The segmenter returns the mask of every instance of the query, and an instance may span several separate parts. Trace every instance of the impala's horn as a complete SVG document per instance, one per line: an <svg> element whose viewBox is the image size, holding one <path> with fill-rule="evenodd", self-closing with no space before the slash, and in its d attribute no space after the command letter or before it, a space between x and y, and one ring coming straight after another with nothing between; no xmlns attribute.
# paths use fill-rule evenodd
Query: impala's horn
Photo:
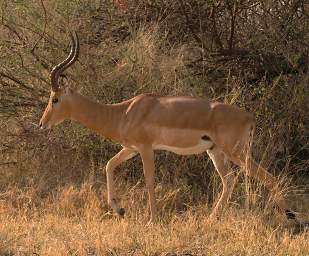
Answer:
<svg viewBox="0 0 309 256"><path fill-rule="evenodd" d="M51 77L51 82L52 90L54 91L58 91L60 87L59 82L59 78L61 74L77 60L79 53L79 40L77 35L76 32L72 33L70 31L71 46L71 50L67 58L62 62L57 65L52 69L50 77Z"/></svg>

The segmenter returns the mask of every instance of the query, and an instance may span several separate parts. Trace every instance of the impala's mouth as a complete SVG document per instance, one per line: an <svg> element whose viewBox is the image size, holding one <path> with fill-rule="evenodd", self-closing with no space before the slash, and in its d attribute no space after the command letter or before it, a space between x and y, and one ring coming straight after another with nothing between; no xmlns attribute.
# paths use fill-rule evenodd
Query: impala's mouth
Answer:
<svg viewBox="0 0 309 256"><path fill-rule="evenodd" d="M51 125L47 123L43 124L44 123L40 122L39 126L41 130L46 130L44 129L48 130L51 129Z"/></svg>

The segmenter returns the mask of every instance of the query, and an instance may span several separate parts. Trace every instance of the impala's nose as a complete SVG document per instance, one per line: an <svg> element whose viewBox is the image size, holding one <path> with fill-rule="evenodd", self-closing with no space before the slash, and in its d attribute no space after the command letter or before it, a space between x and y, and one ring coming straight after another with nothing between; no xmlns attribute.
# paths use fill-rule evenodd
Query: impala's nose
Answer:
<svg viewBox="0 0 309 256"><path fill-rule="evenodd" d="M43 129L43 125L41 120L39 124L40 129Z"/></svg>

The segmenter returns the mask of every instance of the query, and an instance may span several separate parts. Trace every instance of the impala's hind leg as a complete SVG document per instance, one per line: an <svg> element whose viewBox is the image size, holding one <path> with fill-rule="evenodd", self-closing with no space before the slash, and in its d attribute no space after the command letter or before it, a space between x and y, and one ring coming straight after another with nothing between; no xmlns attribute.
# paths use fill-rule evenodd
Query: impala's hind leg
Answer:
<svg viewBox="0 0 309 256"><path fill-rule="evenodd" d="M216 169L221 178L223 187L222 189L222 193L217 203L212 212L210 217L212 218L214 217L218 217L221 213L224 207L228 201L233 191L234 186L236 181L236 176L233 172L229 172L226 167L225 165L225 161L226 159L224 154L216 145L212 150L208 150L207 152L210 157L211 158Z"/></svg>
<svg viewBox="0 0 309 256"><path fill-rule="evenodd" d="M133 157L138 153L132 149L124 148L121 151L109 160L106 166L107 187L108 199L108 203L112 208L115 212L117 212L122 217L125 213L125 209L119 207L114 197L115 196L114 183L114 169L123 162Z"/></svg>
<svg viewBox="0 0 309 256"><path fill-rule="evenodd" d="M280 183L279 179L275 177L265 169L261 166L252 158L251 153L251 146L253 137L254 129L253 125L251 129L250 125L249 127L244 133L243 137L239 140L237 145L234 148L229 156L232 161L239 166L245 168L245 174L256 179L262 183L269 191L274 193L279 187ZM294 213L288 209L287 204L285 200L282 195L275 196L275 201L280 209L281 211L285 213L288 219L295 219L296 217Z"/></svg>

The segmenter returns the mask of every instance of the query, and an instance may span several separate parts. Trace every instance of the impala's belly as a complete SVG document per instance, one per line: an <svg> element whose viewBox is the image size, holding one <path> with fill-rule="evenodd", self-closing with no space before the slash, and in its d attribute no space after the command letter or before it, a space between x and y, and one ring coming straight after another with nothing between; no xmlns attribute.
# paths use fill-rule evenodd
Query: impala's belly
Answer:
<svg viewBox="0 0 309 256"><path fill-rule="evenodd" d="M204 135L207 135L207 132L202 130L197 130L185 128L177 128L155 127L146 127L146 128L149 132L150 137L154 138L152 144L155 145L168 145L173 147L182 148L194 147L200 144L203 144L204 142L205 141L201 140Z"/></svg>
<svg viewBox="0 0 309 256"><path fill-rule="evenodd" d="M206 151L206 150L211 149L214 145L209 136L207 136L205 131L198 130L180 129L165 129L160 130L160 136L156 137L159 138L153 144L153 150L165 150L173 152L180 155L186 155L199 154Z"/></svg>
<svg viewBox="0 0 309 256"><path fill-rule="evenodd" d="M211 149L214 145L212 141L210 140L205 140L201 139L198 144L195 145L190 147L177 147L165 145L156 144L158 145L153 145L153 149L156 150L164 150L168 151L181 155L186 155L199 154L204 152L209 149Z"/></svg>
<svg viewBox="0 0 309 256"><path fill-rule="evenodd" d="M158 127L150 126L145 129L148 138L154 138L151 142L153 150L164 150L172 152L181 155L188 155L199 154L205 152L205 151L214 147L214 143L208 135L209 135L207 131L200 130L184 129L174 128ZM139 145L143 145L143 141L124 141L122 144L127 147L131 148L139 152Z"/></svg>

